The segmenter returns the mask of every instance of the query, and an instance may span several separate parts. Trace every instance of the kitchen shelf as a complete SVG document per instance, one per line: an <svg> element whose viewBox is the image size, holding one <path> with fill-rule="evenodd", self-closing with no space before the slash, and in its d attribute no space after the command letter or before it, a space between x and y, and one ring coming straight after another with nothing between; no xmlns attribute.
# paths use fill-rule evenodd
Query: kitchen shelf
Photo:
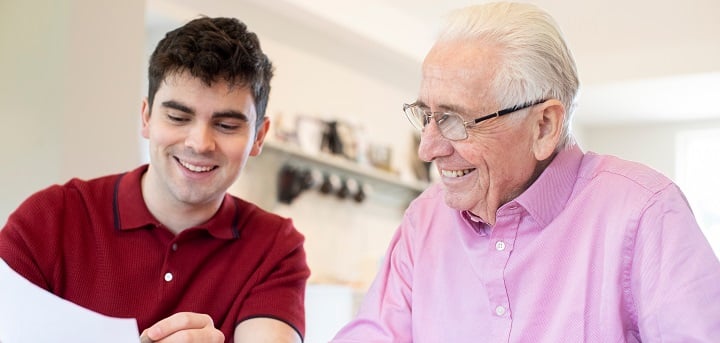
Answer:
<svg viewBox="0 0 720 343"><path fill-rule="evenodd" d="M396 174L367 165L362 165L340 156L337 156L322 152L315 154L308 153L293 145L285 143L273 141L265 141L263 148L263 154L269 152L285 156L289 162L293 162L313 166L325 171L333 171L344 176L354 177L359 181L367 183L368 181L376 187L390 186L408 191L416 195L427 189L428 183L419 181L413 181L403 180Z"/></svg>

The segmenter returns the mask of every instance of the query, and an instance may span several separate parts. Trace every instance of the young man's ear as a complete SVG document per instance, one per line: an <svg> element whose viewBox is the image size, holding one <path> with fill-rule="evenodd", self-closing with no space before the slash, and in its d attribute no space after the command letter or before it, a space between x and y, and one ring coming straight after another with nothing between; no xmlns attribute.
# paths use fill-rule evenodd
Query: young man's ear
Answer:
<svg viewBox="0 0 720 343"><path fill-rule="evenodd" d="M259 127L258 127L252 149L251 148L250 156L256 156L260 154L262 150L262 146L267 133L268 133L270 125L270 118L265 117Z"/></svg>
<svg viewBox="0 0 720 343"><path fill-rule="evenodd" d="M565 109L563 103L556 99L551 99L537 105L532 110L536 119L534 126L535 141L534 142L533 151L535 158L539 161L545 160L553 155L560 140L562 134L565 115Z"/></svg>
<svg viewBox="0 0 720 343"><path fill-rule="evenodd" d="M147 97L146 96L143 100L141 110L141 115L142 125L141 132L143 137L147 139L148 137L149 139L149 126L150 112L150 108Z"/></svg>

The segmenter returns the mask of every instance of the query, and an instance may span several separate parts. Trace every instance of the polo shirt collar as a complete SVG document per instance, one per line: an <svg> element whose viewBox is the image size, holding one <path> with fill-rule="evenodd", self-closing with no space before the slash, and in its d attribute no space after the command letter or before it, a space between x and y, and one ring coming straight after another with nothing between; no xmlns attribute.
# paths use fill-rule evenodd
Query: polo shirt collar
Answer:
<svg viewBox="0 0 720 343"><path fill-rule="evenodd" d="M148 170L148 165L143 165L134 170L119 176L114 189L113 200L113 209L115 229L123 231L150 227L155 228L163 225L149 212L142 195L141 184L142 175ZM217 213L206 222L195 227L207 231L216 238L225 239L234 239L239 237L240 207L238 200L226 193L222 203Z"/></svg>
<svg viewBox="0 0 720 343"><path fill-rule="evenodd" d="M532 185L514 200L519 204L534 218L541 227L545 227L557 217L564 208L572 193L584 154L578 146L574 144L572 146L560 151Z"/></svg>

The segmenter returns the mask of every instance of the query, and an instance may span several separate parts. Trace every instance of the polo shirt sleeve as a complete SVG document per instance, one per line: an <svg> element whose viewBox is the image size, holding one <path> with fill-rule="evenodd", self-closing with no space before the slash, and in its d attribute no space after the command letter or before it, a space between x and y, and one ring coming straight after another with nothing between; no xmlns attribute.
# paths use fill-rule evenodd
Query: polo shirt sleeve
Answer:
<svg viewBox="0 0 720 343"><path fill-rule="evenodd" d="M303 247L304 237L295 229L290 220L283 220L279 229L274 237L269 237L273 243L270 248L265 251L256 251L255 253L263 255L264 261L261 267L263 271L261 280L256 280L252 290L246 299L239 314L236 325L245 320L260 317L272 318L285 322L296 330L303 338L305 331L304 298L306 282L310 274L306 261L306 255ZM264 247L257 247L258 250Z"/></svg>
<svg viewBox="0 0 720 343"><path fill-rule="evenodd" d="M0 257L13 269L28 280L42 288L50 290L55 270L53 261L57 261L58 247L59 223L62 216L62 208L65 201L63 189L59 186L53 186L29 197L10 215L6 224L0 232Z"/></svg>
<svg viewBox="0 0 720 343"><path fill-rule="evenodd" d="M716 341L720 334L720 264L698 225L688 204L682 193L674 184L671 184L653 196L640 217L633 252L626 254L626 258L631 258L629 274L632 297L637 311L637 321L642 341L655 342L707 342Z"/></svg>
<svg viewBox="0 0 720 343"><path fill-rule="evenodd" d="M393 236L383 262L372 285L365 296L357 315L353 320L340 330L331 342L335 343L386 342L412 342L411 306L412 302L412 277L413 263L411 238L409 234L410 226L407 215L400 227Z"/></svg>

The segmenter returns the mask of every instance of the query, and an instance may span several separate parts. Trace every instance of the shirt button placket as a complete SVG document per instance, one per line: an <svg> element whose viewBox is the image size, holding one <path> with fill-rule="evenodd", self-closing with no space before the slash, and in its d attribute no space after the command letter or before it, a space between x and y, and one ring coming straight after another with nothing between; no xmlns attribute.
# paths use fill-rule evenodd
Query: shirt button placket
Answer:
<svg viewBox="0 0 720 343"><path fill-rule="evenodd" d="M169 283L170 282L174 279L174 276L172 272L166 272L163 277L165 281ZM170 251L173 252L177 252L178 248L178 244L177 242L173 242L170 247ZM167 257L168 261L171 257L171 255L170 255Z"/></svg>
<svg viewBox="0 0 720 343"><path fill-rule="evenodd" d="M494 310L495 315L499 317L505 317L508 311L506 306L502 305L497 305ZM501 252L501 253L505 251L507 247L507 244L502 240L497 240L495 243L495 249L497 252ZM505 298L507 298L507 294L505 294ZM495 300L499 300L501 299L497 299Z"/></svg>

